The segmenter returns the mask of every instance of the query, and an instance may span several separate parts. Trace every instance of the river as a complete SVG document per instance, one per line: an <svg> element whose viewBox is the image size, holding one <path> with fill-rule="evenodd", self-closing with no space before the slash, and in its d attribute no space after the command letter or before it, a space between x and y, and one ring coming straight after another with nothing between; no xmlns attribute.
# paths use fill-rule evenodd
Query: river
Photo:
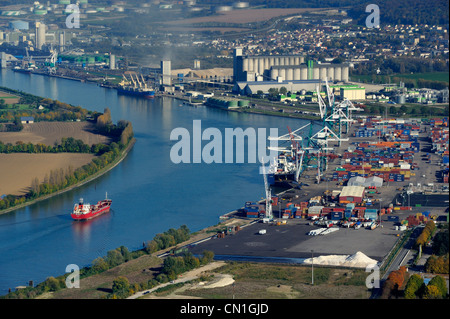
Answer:
<svg viewBox="0 0 450 319"><path fill-rule="evenodd" d="M92 84L38 75L28 75L3 69L0 74L0 86L6 87L80 106L87 109L102 112L106 106L110 108L114 122L124 119L132 122L137 141L133 149L119 165L98 179L76 189L12 212L0 215L0 296L20 285L26 285L31 279L36 285L50 276L64 275L67 264L75 264L81 267L89 265L95 258L105 256L108 251L123 245L132 250L141 248L143 243L152 239L154 235L185 224L193 232L219 222L219 216L243 206L246 201L260 200L264 195L264 185L263 176L259 174L259 164L253 163L221 164L217 163L175 164L171 161L170 151L176 141L170 141L170 134L174 128L185 128L192 133L194 120L201 120L202 129L217 128L223 133L226 128L267 128L278 128L280 135L287 133L287 126L294 129L307 124L307 120L230 112L203 106L195 107L184 105L181 101L167 97L148 100L125 96L118 96L115 90L101 87ZM92 204L104 198L106 191L113 202L111 212L87 222L74 222L69 215L74 204L80 198Z"/></svg>

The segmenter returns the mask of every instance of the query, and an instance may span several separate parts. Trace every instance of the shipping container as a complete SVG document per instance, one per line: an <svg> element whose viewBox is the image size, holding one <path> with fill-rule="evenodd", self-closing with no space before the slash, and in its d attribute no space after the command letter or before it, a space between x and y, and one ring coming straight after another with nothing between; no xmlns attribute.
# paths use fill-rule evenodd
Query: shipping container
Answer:
<svg viewBox="0 0 450 319"><path fill-rule="evenodd" d="M334 212L334 210L331 214L331 219L334 220L338 220L342 219L343 213L341 212Z"/></svg>

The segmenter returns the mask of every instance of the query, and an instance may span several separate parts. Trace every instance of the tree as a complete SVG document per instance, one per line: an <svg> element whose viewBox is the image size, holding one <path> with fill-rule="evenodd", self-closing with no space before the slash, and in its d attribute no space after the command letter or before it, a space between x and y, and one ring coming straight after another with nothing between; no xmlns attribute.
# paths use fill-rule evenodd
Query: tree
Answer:
<svg viewBox="0 0 450 319"><path fill-rule="evenodd" d="M389 113L392 115L394 115L398 113L398 111L396 107L395 106L391 106L389 109Z"/></svg>
<svg viewBox="0 0 450 319"><path fill-rule="evenodd" d="M108 265L106 261L103 258L99 257L93 261L93 264L92 269L95 273L99 273L104 271L108 269Z"/></svg>
<svg viewBox="0 0 450 319"><path fill-rule="evenodd" d="M401 290L405 282L405 280L407 276L406 268L405 266L401 266L398 270L392 271L389 275L385 283L386 287L389 287L390 290L389 295L398 295L399 291L400 290Z"/></svg>
<svg viewBox="0 0 450 319"><path fill-rule="evenodd" d="M40 185L39 180L36 176L32 181L31 187L32 195L34 196L38 196L39 194Z"/></svg>
<svg viewBox="0 0 450 319"><path fill-rule="evenodd" d="M442 276L438 275L437 275L433 277L428 284L428 286L436 286L439 292L441 297L444 298L447 294L447 288L446 281Z"/></svg>
<svg viewBox="0 0 450 319"><path fill-rule="evenodd" d="M448 253L445 255L441 256L431 255L427 260L425 267L426 272L432 273L443 274L448 274L449 272L449 255Z"/></svg>
<svg viewBox="0 0 450 319"><path fill-rule="evenodd" d="M114 294L122 294L128 290L130 286L129 281L126 277L120 276L113 280L112 290Z"/></svg>
<svg viewBox="0 0 450 319"><path fill-rule="evenodd" d="M214 253L211 251L205 250L203 253L203 258L202 256L201 262L202 264L206 264L212 261L214 257Z"/></svg>
<svg viewBox="0 0 450 319"><path fill-rule="evenodd" d="M401 105L400 110L399 108L400 112L400 113L405 114L406 114L407 110L407 107L405 105Z"/></svg>
<svg viewBox="0 0 450 319"><path fill-rule="evenodd" d="M405 287L404 294L406 299L414 299L420 296L421 295L421 291L423 288L424 282L421 276L417 274L413 274L409 279Z"/></svg>
<svg viewBox="0 0 450 319"><path fill-rule="evenodd" d="M256 94L258 98L262 99L264 96L264 94L262 90L258 90Z"/></svg>
<svg viewBox="0 0 450 319"><path fill-rule="evenodd" d="M53 277L48 277L44 283L44 290L47 291L56 291L60 289L61 287L61 281Z"/></svg>
<svg viewBox="0 0 450 319"><path fill-rule="evenodd" d="M425 291L423 298L426 299L439 299L441 298L441 294L438 288L438 287L429 284L429 285L426 286Z"/></svg>
<svg viewBox="0 0 450 319"><path fill-rule="evenodd" d="M121 253L116 249L114 250L108 251L106 259L106 261L109 266L110 267L114 267L122 263L123 261L123 257Z"/></svg>

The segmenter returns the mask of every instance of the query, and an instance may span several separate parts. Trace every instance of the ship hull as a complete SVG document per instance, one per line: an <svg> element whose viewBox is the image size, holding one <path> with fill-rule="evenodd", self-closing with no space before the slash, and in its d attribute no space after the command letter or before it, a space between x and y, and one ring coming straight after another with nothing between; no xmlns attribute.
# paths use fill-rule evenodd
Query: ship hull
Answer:
<svg viewBox="0 0 450 319"><path fill-rule="evenodd" d="M147 98L149 99L154 97L155 96L155 92L153 91L137 91L129 90L121 88L117 88L117 93L121 95L126 95L142 97Z"/></svg>
<svg viewBox="0 0 450 319"><path fill-rule="evenodd" d="M268 179L268 181L271 186L280 187L284 188L285 187L291 187L291 182L292 184L295 180L295 173L283 173L279 174L269 174Z"/></svg>
<svg viewBox="0 0 450 319"><path fill-rule="evenodd" d="M71 215L72 218L77 221L88 220L99 216L110 211L111 201L112 200L105 200L100 202L95 206L99 206L96 209L95 207L92 209L87 213L82 214L78 214L74 212Z"/></svg>
<svg viewBox="0 0 450 319"><path fill-rule="evenodd" d="M14 72L17 72L27 74L31 74L31 70L21 69L13 69Z"/></svg>

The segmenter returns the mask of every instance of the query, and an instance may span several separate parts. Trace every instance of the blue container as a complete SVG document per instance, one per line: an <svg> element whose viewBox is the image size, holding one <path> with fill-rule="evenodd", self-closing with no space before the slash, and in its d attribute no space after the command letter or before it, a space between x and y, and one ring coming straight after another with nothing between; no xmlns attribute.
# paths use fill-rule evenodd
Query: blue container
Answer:
<svg viewBox="0 0 450 319"><path fill-rule="evenodd" d="M332 212L331 215L331 219L334 220L338 220L342 219L342 212Z"/></svg>
<svg viewBox="0 0 450 319"><path fill-rule="evenodd" d="M388 221L397 222L399 221L399 216L388 216Z"/></svg>

